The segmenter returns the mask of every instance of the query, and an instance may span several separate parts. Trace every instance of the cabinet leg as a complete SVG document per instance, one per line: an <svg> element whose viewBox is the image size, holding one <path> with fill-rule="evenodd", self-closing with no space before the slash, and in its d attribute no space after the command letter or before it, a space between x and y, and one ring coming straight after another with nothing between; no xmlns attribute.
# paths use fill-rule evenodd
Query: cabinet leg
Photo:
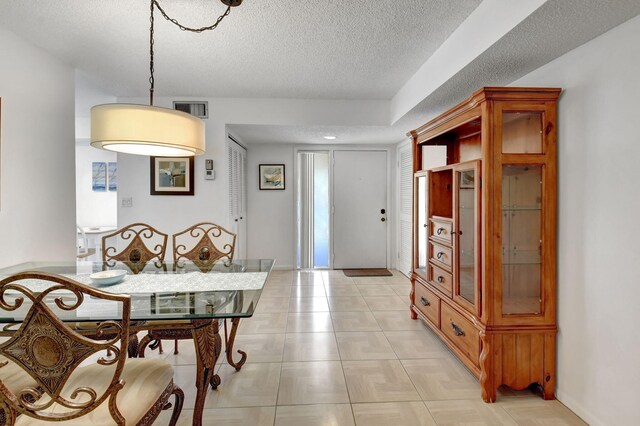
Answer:
<svg viewBox="0 0 640 426"><path fill-rule="evenodd" d="M491 337L486 335L484 331L480 332L480 336L482 343L482 351L479 358L481 370L480 375L480 383L482 391L482 399L488 403L496 402L497 392L490 366L492 361L491 358Z"/></svg>
<svg viewBox="0 0 640 426"><path fill-rule="evenodd" d="M415 303L415 282L412 281L411 285L410 302L410 317L412 320L416 320L418 318L417 314L413 309L412 307Z"/></svg>
<svg viewBox="0 0 640 426"><path fill-rule="evenodd" d="M545 353L545 372L542 385L542 395L545 400L555 399L556 369L556 337L555 333L548 333L545 337L545 343L544 347Z"/></svg>
<svg viewBox="0 0 640 426"><path fill-rule="evenodd" d="M554 380L548 376L547 376L544 381L542 385L542 393L543 399L547 400L551 400L555 399L555 380ZM546 379L548 378L549 380Z"/></svg>

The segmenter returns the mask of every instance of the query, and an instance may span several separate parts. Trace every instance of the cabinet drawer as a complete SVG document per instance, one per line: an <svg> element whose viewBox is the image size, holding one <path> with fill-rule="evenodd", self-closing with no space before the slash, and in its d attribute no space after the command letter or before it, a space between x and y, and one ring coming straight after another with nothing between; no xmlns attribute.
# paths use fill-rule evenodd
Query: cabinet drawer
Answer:
<svg viewBox="0 0 640 426"><path fill-rule="evenodd" d="M440 298L426 288L421 284L417 283L415 285L415 306L434 324L439 328L440 322Z"/></svg>
<svg viewBox="0 0 640 426"><path fill-rule="evenodd" d="M453 293L453 279L451 274L436 266L429 264L428 278L432 285L440 290L451 298Z"/></svg>
<svg viewBox="0 0 640 426"><path fill-rule="evenodd" d="M478 364L479 360L479 352L480 342L478 330L473 327L472 323L459 314L445 303L441 304L441 319L440 328L442 331L473 363Z"/></svg>
<svg viewBox="0 0 640 426"><path fill-rule="evenodd" d="M430 253L431 259L443 265L447 269L445 270L451 271L452 263L452 249L443 245L429 241L430 249Z"/></svg>
<svg viewBox="0 0 640 426"><path fill-rule="evenodd" d="M441 220L431 219L430 236L443 242L450 245L452 244L452 223L447 221Z"/></svg>

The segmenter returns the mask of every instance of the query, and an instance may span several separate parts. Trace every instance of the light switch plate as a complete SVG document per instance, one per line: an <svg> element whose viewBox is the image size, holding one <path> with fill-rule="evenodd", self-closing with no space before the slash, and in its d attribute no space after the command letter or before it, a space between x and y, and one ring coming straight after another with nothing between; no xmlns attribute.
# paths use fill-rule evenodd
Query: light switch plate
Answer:
<svg viewBox="0 0 640 426"><path fill-rule="evenodd" d="M132 207L132 197L123 197L121 201L121 206L124 208L128 208Z"/></svg>

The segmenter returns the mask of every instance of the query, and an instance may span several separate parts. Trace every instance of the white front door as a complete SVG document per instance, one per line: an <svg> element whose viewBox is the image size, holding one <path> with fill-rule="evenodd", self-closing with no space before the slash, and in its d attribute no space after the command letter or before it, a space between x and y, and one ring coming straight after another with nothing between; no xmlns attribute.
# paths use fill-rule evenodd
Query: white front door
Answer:
<svg viewBox="0 0 640 426"><path fill-rule="evenodd" d="M387 219L388 215L387 196L387 151L334 151L333 182L333 241L334 269L365 268L387 268Z"/></svg>

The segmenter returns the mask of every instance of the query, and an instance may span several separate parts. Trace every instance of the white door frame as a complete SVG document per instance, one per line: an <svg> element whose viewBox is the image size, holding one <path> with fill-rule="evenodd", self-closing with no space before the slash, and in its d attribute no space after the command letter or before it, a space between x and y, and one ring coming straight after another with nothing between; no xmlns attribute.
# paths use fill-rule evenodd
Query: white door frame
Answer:
<svg viewBox="0 0 640 426"><path fill-rule="evenodd" d="M298 196L299 192L298 169L298 152L313 152L318 151L329 152L330 161L329 164L329 187L330 209L329 225L330 229L329 238L329 269L333 271L333 213L334 209L333 186L333 173L334 159L333 155L334 151L382 151L386 152L387 162L387 184L386 198L387 212L387 223L389 224L386 228L387 235L386 260L387 268L392 267L394 263L391 262L392 257L391 225L395 220L396 205L392 204L391 189L391 164L392 153L395 155L396 145L391 146L385 145L316 145L306 144L294 146L293 172L294 182L294 201L293 206L295 219L293 223L295 237L293 243L293 250L294 256L292 264L297 269L297 247L300 237L297 224L298 218L297 206L299 201Z"/></svg>
<svg viewBox="0 0 640 426"><path fill-rule="evenodd" d="M396 269L400 270L400 253L402 249L401 242L401 189L400 150L406 148L407 146L412 147L412 140L408 139L396 145L396 178L395 182L396 200L395 207L397 214L397 219L394 224L394 227L396 231L396 259L397 265ZM413 211L412 213L412 230L413 228ZM413 256L413 240L411 251ZM413 267L413 259L411 259L411 267ZM412 182L413 180L413 169L412 171ZM413 190L412 192L412 200L413 198Z"/></svg>
<svg viewBox="0 0 640 426"><path fill-rule="evenodd" d="M230 148L232 143L244 149L247 157L248 155L248 150L246 145L234 134L227 130L226 132L224 156L227 157L227 153ZM248 209L246 205L244 205L245 212L242 220L244 221L244 234L239 238L244 240L244 251L245 257L248 251L247 246L248 238L246 234L248 227L246 224L248 223ZM229 190L232 184L228 179L230 172L228 169L226 172L227 186L225 196L227 200L227 206L230 206L232 201L229 196L230 191ZM231 230L235 228L235 222L228 208L227 209L228 224L226 228ZM248 171L245 168L244 172L245 186L244 190L248 192L248 184L246 181ZM245 199L248 203L248 194L244 194ZM238 228L241 226L238 223Z"/></svg>

